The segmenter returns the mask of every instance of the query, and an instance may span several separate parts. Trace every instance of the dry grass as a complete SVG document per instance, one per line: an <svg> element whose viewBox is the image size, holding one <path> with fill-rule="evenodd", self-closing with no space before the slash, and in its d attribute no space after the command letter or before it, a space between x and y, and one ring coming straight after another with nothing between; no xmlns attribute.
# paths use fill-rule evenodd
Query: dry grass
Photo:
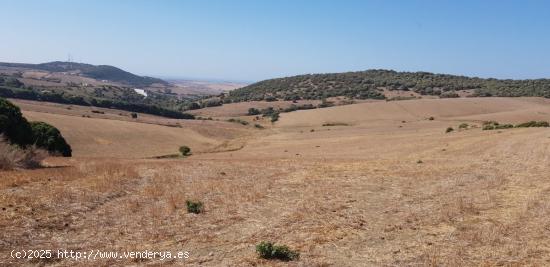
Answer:
<svg viewBox="0 0 550 267"><path fill-rule="evenodd" d="M466 100L441 100L455 110L438 110L439 102L430 109L425 102L403 101L406 112L397 113L393 103L387 103L388 114L371 114L372 109L359 104L354 113L342 112L354 106L325 109L337 113L332 121L354 123L348 127L319 126L326 117L315 119L314 114L332 114L322 110L300 111L282 119L273 129L250 137L241 149L222 153L202 153L183 159L141 160L123 159L49 158L47 164L58 168L0 172L0 208L5 208L0 215L0 264L8 265L22 262L4 258L13 247L124 250L188 250L191 257L185 263L191 266L498 266L547 265L550 260L549 216L550 212L550 136L546 128L514 129L500 133L473 129L446 135L441 130L451 122L476 122L478 117L501 116L503 109L525 116L520 107L528 105L534 109L532 117L545 116L537 100L521 99L503 100L493 99L491 103ZM300 261L286 263L259 259L254 248L262 240L286 245L300 252ZM153 260L143 262L99 260L79 263L87 266L108 265L163 264ZM198 214L187 213L185 200L202 201L205 212ZM309 118L314 118L315 132L309 132L311 126L301 127ZM414 105L425 106L417 115L409 113ZM484 109L468 111L460 103L469 107L484 104ZM474 111L480 114L468 114L473 120L455 119ZM62 260L57 265L73 265L72 261ZM166 265L182 265L181 261L168 261ZM424 120L430 114L438 118L433 121ZM408 120L403 128L399 128L402 120ZM510 120L515 120L514 113L508 113Z"/></svg>
<svg viewBox="0 0 550 267"><path fill-rule="evenodd" d="M40 167L40 163L47 157L48 153L45 151L32 146L26 149L22 149L14 145L11 145L5 141L3 137L0 134L0 170L12 170L17 168L26 169L35 168Z"/></svg>

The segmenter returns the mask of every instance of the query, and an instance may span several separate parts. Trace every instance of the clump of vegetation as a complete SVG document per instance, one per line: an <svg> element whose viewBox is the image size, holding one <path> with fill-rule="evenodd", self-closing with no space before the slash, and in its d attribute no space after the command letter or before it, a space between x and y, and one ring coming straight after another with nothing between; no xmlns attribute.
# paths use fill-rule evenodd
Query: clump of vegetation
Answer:
<svg viewBox="0 0 550 267"><path fill-rule="evenodd" d="M45 149L53 153L58 153L65 157L70 157L72 153L72 150L63 137L58 129L44 122L31 122L30 124L32 131L33 135L34 145Z"/></svg>
<svg viewBox="0 0 550 267"><path fill-rule="evenodd" d="M533 127L550 127L550 126L549 122L545 121L530 121L528 122L522 123L515 126L516 128Z"/></svg>
<svg viewBox="0 0 550 267"><path fill-rule="evenodd" d="M546 121L531 121L515 125L515 126L511 124L501 124L495 121L487 121L483 123L483 130L507 129L512 128L519 128L540 127L550 127L550 123Z"/></svg>
<svg viewBox="0 0 550 267"><path fill-rule="evenodd" d="M428 118L428 120L433 121L435 118L432 116Z"/></svg>
<svg viewBox="0 0 550 267"><path fill-rule="evenodd" d="M136 119L137 119L138 116L137 113L133 112L131 114L131 118Z"/></svg>
<svg viewBox="0 0 550 267"><path fill-rule="evenodd" d="M262 125L258 124L254 124L254 127L260 129L264 129L264 127Z"/></svg>
<svg viewBox="0 0 550 267"><path fill-rule="evenodd" d="M422 164L424 162L422 160L418 160L417 163L418 164Z"/></svg>
<svg viewBox="0 0 550 267"><path fill-rule="evenodd" d="M186 200L186 204L187 210L189 213L199 214L199 213L203 212L203 203L199 201Z"/></svg>
<svg viewBox="0 0 550 267"><path fill-rule="evenodd" d="M179 151L181 154L181 155L185 157L185 156L189 156L191 153L191 149L187 146L180 146Z"/></svg>
<svg viewBox="0 0 550 267"><path fill-rule="evenodd" d="M290 261L299 259L299 252L291 250L290 248L285 245L276 245L270 242L263 241L256 246L256 251L260 258L267 259L276 259L284 261Z"/></svg>
<svg viewBox="0 0 550 267"><path fill-rule="evenodd" d="M291 112L299 110L301 110L316 109L317 107L312 104L296 105L293 104L288 107L284 109L283 108L283 112Z"/></svg>
<svg viewBox="0 0 550 267"><path fill-rule="evenodd" d="M104 112L103 111L95 110L91 110L92 113L100 114L104 114Z"/></svg>
<svg viewBox="0 0 550 267"><path fill-rule="evenodd" d="M232 118L227 120L229 121L227 122L239 123L243 125L248 125L249 123L249 122L239 119Z"/></svg>
<svg viewBox="0 0 550 267"><path fill-rule="evenodd" d="M417 99L417 97L415 96L398 96L394 97L391 98L385 100L387 101L399 101L408 100Z"/></svg>
<svg viewBox="0 0 550 267"><path fill-rule="evenodd" d="M19 108L3 98L0 98L0 134L4 136L7 142L18 146L23 149L25 149L32 145L44 149L53 154L60 154L69 158L72 154L72 150L60 133L58 129L44 122L33 122L29 123L23 116Z"/></svg>
<svg viewBox="0 0 550 267"><path fill-rule="evenodd" d="M467 123L463 123L459 125L459 129L467 129L469 126L469 124Z"/></svg>
<svg viewBox="0 0 550 267"><path fill-rule="evenodd" d="M483 122L482 130L490 130L503 129L507 129L515 127L511 124L501 124L495 121L485 121L487 122Z"/></svg>
<svg viewBox="0 0 550 267"><path fill-rule="evenodd" d="M339 122L334 122L330 123L325 123L321 126L351 126L347 123Z"/></svg>
<svg viewBox="0 0 550 267"><path fill-rule="evenodd" d="M257 115L261 114L260 110L255 108L249 108L248 111L248 115Z"/></svg>
<svg viewBox="0 0 550 267"><path fill-rule="evenodd" d="M271 122L273 123L277 121L278 121L278 120L280 116L278 112L274 112L276 113L272 113L270 116L271 118Z"/></svg>
<svg viewBox="0 0 550 267"><path fill-rule="evenodd" d="M448 133L455 131L454 130L454 128L450 127L448 127L445 132Z"/></svg>

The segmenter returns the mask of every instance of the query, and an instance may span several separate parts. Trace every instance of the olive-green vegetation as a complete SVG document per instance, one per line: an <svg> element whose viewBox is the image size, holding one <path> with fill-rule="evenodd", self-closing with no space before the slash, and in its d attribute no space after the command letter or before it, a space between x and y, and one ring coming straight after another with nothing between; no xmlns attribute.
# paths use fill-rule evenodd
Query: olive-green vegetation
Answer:
<svg viewBox="0 0 550 267"><path fill-rule="evenodd" d="M179 151L181 154L181 155L185 157L185 156L189 156L191 152L191 149L187 146L180 146Z"/></svg>
<svg viewBox="0 0 550 267"><path fill-rule="evenodd" d="M2 135L11 143L19 146L23 148L33 145L46 150L54 154L59 154L66 157L71 156L72 152L70 145L68 145L58 129L44 122L29 122L23 117L19 108L3 98L0 98L0 135Z"/></svg>
<svg viewBox="0 0 550 267"><path fill-rule="evenodd" d="M381 89L413 91L423 95L437 95L443 97L458 97L458 90L473 90L472 96L529 96L550 97L550 79L516 80L489 79L424 72L398 72L390 70L366 70L368 71L338 73L301 75L290 77L273 79L261 81L239 89L234 90L229 93L228 99L233 102L244 101L273 99L288 100L311 99L323 99L328 97L343 96L354 99L384 99Z"/></svg>
<svg viewBox="0 0 550 267"><path fill-rule="evenodd" d="M198 201L186 200L186 204L187 210L189 213L199 214L199 213L203 212L203 203L200 201Z"/></svg>
<svg viewBox="0 0 550 267"><path fill-rule="evenodd" d="M230 122L237 123L244 125L248 125L250 123L246 121L239 119L231 118L226 121Z"/></svg>
<svg viewBox="0 0 550 267"><path fill-rule="evenodd" d="M515 125L509 124L500 124L499 122L493 121L487 121L483 123L483 125L482 129L485 130L508 129L511 128L520 128L541 127L550 127L550 123L546 121L531 121L518 124L514 126Z"/></svg>
<svg viewBox="0 0 550 267"><path fill-rule="evenodd" d="M260 244L256 245L256 251L260 258L267 259L276 259L284 261L288 261L295 260L299 259L300 253L296 251L292 250L286 245L276 245L270 242L262 241Z"/></svg>

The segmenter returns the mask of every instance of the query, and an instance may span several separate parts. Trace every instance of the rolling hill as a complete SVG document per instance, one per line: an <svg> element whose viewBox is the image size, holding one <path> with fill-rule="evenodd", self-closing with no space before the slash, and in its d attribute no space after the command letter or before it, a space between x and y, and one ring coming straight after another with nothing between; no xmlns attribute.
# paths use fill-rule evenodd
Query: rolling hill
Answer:
<svg viewBox="0 0 550 267"><path fill-rule="evenodd" d="M104 80L123 84L136 87L146 87L154 84L169 85L169 83L161 79L144 76L139 76L113 66L105 65L94 65L82 63L56 61L52 62L37 64L15 63L0 63L0 67L18 68L21 69L38 70L50 72L67 72L72 74L100 80Z"/></svg>
<svg viewBox="0 0 550 267"><path fill-rule="evenodd" d="M443 98L459 97L461 94L471 96L529 96L550 97L550 79L520 80L508 80L490 79L423 72L398 72L391 70L368 70L356 72L300 75L261 81L239 89L234 90L229 93L228 99L235 102L255 100L271 100L282 99L287 100L310 99L320 99L338 96L345 96L352 99L383 99L387 97L385 91L401 91L414 93L422 95L434 95Z"/></svg>

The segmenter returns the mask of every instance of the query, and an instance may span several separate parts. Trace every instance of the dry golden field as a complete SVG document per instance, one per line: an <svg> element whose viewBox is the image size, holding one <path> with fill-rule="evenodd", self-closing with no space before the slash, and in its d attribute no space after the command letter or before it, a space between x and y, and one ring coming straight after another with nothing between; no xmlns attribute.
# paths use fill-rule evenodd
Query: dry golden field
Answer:
<svg viewBox="0 0 550 267"><path fill-rule="evenodd" d="M273 125L262 122L267 128L261 129L223 121L182 121L140 116L138 121L106 114L101 117L85 118L62 107L41 107L36 103L21 105L25 116L32 120L43 120L58 127L73 147L74 158L48 158L41 169L0 172L0 265L57 266L118 266L137 265L164 266L426 266L544 266L550 263L550 128L525 128L484 131L480 128L482 121L495 120L504 123L517 123L532 120L550 120L550 100L538 98L460 98L456 99L429 99L366 103L286 113ZM10 258L10 250L17 249L57 249L121 251L190 251L187 260L69 260L19 260ZM288 262L259 259L254 248L261 240L287 245L301 253L299 260ZM189 145L195 154L183 159L154 159L150 157L175 153L180 145ZM206 207L201 214L186 213L185 200L201 200ZM458 129L460 123L469 123L468 129ZM456 131L445 133L446 127L453 127ZM232 116L219 112L220 117ZM181 127L167 126L176 123Z"/></svg>

